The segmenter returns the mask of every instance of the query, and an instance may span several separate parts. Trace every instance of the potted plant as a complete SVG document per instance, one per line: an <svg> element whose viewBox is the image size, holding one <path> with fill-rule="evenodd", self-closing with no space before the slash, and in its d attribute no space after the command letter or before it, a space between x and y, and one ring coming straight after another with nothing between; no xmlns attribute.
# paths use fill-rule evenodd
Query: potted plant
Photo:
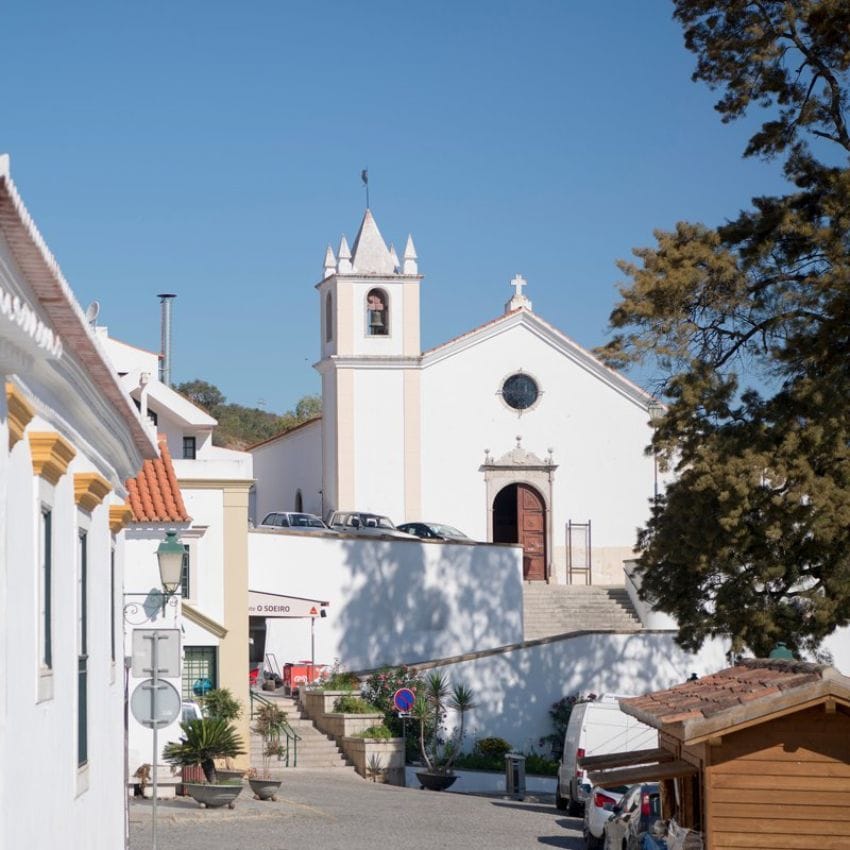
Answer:
<svg viewBox="0 0 850 850"><path fill-rule="evenodd" d="M256 719L253 729L263 740L262 758L263 766L263 774L249 775L249 783L255 795L255 799L266 800L276 800L276 794L281 784L281 780L273 778L271 774L271 757L281 755L281 748L280 737L286 721L286 713L276 705L264 704L257 711Z"/></svg>
<svg viewBox="0 0 850 850"><path fill-rule="evenodd" d="M413 717L419 722L419 735L420 753L427 770L417 772L417 776L423 788L431 790L444 790L452 785L456 779L452 767L459 754L464 733L465 714L474 708L473 693L466 685L459 683L451 685L444 674L433 672L426 677L421 690L417 694L412 710ZM459 713L459 722L453 734L445 740L441 734L449 708Z"/></svg>
<svg viewBox="0 0 850 850"><path fill-rule="evenodd" d="M234 697L228 688L215 688L207 692L202 698L203 712L207 718L227 721L229 723L239 719L242 714L242 703ZM234 768L230 758L226 757L224 767L217 768L218 781L235 780L241 780L246 772Z"/></svg>
<svg viewBox="0 0 850 850"><path fill-rule="evenodd" d="M241 780L220 781L215 764L216 758L233 758L244 754L241 740L232 725L226 719L202 718L181 724L182 736L180 742L167 744L163 752L164 760L173 765L183 766L201 764L206 783L184 783L188 793L202 806L215 807L226 805L233 809L235 799L242 790Z"/></svg>

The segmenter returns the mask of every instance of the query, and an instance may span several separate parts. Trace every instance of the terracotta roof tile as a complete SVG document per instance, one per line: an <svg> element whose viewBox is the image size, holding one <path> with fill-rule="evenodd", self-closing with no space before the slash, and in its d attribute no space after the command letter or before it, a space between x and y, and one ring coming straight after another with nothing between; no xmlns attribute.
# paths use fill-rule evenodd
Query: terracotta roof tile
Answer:
<svg viewBox="0 0 850 850"><path fill-rule="evenodd" d="M133 512L133 522L187 522L191 519L186 512L182 496L176 477L165 437L160 434L158 441L160 458L145 461L141 472L134 478L127 481L130 506Z"/></svg>
<svg viewBox="0 0 850 850"><path fill-rule="evenodd" d="M621 700L622 703L655 718L664 725L701 717L709 717L731 708L814 682L822 678L823 666L804 662L764 659L746 659L735 666L698 680L638 697Z"/></svg>

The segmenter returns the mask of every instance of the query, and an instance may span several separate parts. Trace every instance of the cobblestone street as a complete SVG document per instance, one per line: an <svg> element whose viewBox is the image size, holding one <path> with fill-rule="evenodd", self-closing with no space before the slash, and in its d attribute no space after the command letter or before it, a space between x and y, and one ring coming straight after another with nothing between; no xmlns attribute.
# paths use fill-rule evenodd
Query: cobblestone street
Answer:
<svg viewBox="0 0 850 850"><path fill-rule="evenodd" d="M277 802L255 802L247 786L237 801L236 809L203 810L188 797L158 803L158 850L208 850L212 848L249 848L259 850L371 850L388 847L409 850L434 850L438 848L486 848L490 850L514 850L518 848L547 847L581 850L580 821L556 811L551 799L537 798L518 801L500 798L433 792L369 783L346 772L297 770L285 780ZM131 850L146 850L151 847L151 801L131 801L130 816Z"/></svg>

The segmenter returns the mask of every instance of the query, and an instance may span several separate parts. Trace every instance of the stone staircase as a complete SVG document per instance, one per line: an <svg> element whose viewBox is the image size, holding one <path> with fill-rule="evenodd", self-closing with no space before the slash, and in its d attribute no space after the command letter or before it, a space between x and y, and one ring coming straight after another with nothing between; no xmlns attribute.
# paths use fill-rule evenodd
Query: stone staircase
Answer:
<svg viewBox="0 0 850 850"><path fill-rule="evenodd" d="M311 720L303 715L300 707L295 699L270 692L263 692L261 696L272 701L286 712L289 725L301 739L297 743L297 765L292 767L293 751L290 747L290 767L285 767L285 761L272 758L270 765L270 773L273 778L283 779L288 771L302 769L330 769L349 772L356 776L354 768L348 764L333 739L328 737L316 729ZM251 766L259 771L263 770L263 742L259 735L251 732L250 757Z"/></svg>
<svg viewBox="0 0 850 850"><path fill-rule="evenodd" d="M639 631L642 627L624 587L618 586L576 585L558 585L536 582L524 584L524 640L530 640L577 631L609 630L626 631Z"/></svg>

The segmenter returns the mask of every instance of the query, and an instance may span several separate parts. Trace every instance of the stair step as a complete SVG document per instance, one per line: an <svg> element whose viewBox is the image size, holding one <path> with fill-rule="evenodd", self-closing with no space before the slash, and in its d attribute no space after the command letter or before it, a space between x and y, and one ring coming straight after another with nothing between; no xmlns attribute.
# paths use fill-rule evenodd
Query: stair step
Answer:
<svg viewBox="0 0 850 850"><path fill-rule="evenodd" d="M523 589L524 600L523 609L526 640L578 631L608 630L637 631L642 627L625 588L596 585L550 585L535 583L525 585Z"/></svg>

